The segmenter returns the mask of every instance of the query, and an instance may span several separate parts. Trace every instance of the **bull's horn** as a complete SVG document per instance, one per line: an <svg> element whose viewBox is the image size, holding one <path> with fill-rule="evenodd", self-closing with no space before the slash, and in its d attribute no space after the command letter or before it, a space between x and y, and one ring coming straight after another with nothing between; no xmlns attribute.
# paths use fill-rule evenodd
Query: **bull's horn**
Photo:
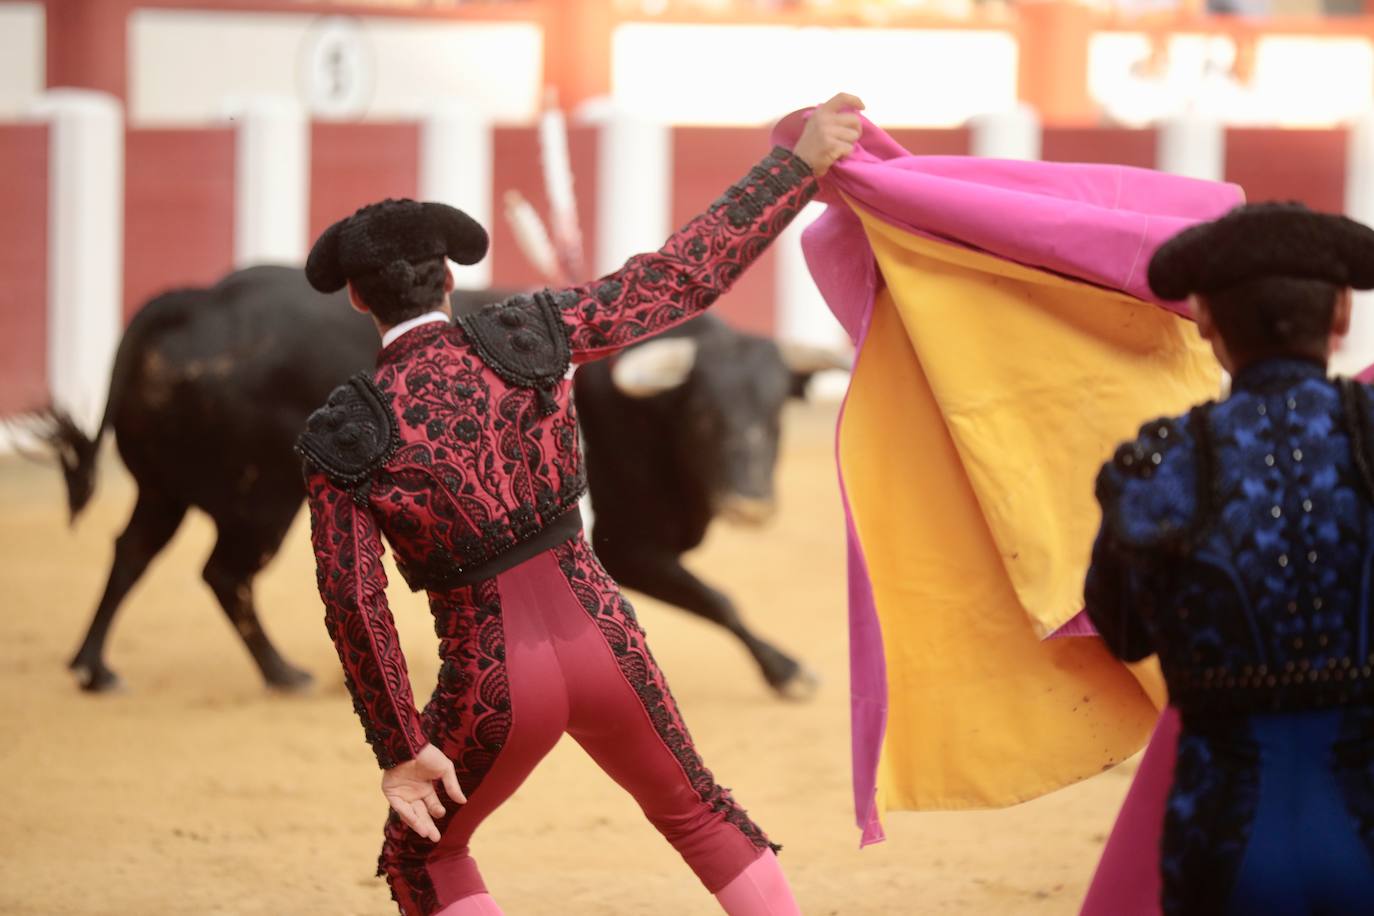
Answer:
<svg viewBox="0 0 1374 916"><path fill-rule="evenodd" d="M779 341L778 346L785 363L793 373L816 373L827 370L851 370L853 366L853 355L842 347L829 347L785 341Z"/></svg>
<svg viewBox="0 0 1374 916"><path fill-rule="evenodd" d="M655 340L631 348L618 357L611 370L612 379L616 387L627 396L639 398L650 397L680 386L686 381L693 367L698 349L696 340L687 337Z"/></svg>

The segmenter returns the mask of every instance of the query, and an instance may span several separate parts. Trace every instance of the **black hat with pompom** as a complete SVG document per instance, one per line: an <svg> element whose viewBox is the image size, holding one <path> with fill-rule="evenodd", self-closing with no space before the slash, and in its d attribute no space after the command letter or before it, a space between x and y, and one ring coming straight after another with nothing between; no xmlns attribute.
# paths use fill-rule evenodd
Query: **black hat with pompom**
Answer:
<svg viewBox="0 0 1374 916"><path fill-rule="evenodd" d="M1374 289L1374 230L1343 216L1314 212L1298 202L1271 202L1239 206L1219 219L1190 227L1161 246L1151 260L1147 277L1152 291L1164 300L1181 300L1193 294L1209 294L1261 277L1281 277L1324 281L1340 287Z"/></svg>
<svg viewBox="0 0 1374 916"><path fill-rule="evenodd" d="M461 210L442 204L402 199L388 199L361 208L352 215L333 224L316 241L308 257L305 270L308 281L319 292L332 293L344 287L348 280L372 273L394 274L399 282L413 274L412 265L445 256L460 264L475 264L485 256L489 244L486 230Z"/></svg>

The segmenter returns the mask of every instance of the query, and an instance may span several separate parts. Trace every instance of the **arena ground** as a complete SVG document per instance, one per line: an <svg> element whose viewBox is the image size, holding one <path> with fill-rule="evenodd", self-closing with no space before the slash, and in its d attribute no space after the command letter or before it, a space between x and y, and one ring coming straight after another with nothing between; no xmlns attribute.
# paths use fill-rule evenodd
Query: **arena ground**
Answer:
<svg viewBox="0 0 1374 916"><path fill-rule="evenodd" d="M323 626L302 512L279 558L258 581L263 621L287 657L318 675L315 690L301 696L269 695L199 576L213 536L207 520L194 515L131 597L110 641L110 662L129 685L122 694L94 697L79 693L65 668L103 585L114 537L132 505L131 482L109 450L94 503L73 531L68 529L59 474L13 457L0 458L0 560L8 607L0 618L0 776L11 797L0 809L0 913L30 916L70 914L385 914L394 912L381 881L372 875L385 803ZM743 651L723 633L678 611L639 598L638 609L706 761L784 848L783 857L805 914L1074 914L1135 763L1050 797L1002 812L888 815L889 842L860 852L851 816L842 530L831 456L832 408L799 406L788 418L787 446L779 474L781 516L763 532L718 527L689 563L731 591L759 628L818 668L826 682L814 703L788 706L770 697ZM565 740L514 799L480 830L473 848L494 894L511 916L562 914L685 916L717 912L707 894L618 789ZM417 685L432 685L436 668L432 631L422 601L395 587L393 601Z"/></svg>

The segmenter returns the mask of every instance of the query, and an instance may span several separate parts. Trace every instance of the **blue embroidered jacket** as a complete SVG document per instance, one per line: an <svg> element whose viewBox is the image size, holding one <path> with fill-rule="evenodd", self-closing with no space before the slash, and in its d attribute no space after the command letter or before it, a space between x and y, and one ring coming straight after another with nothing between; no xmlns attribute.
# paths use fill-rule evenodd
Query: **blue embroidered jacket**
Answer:
<svg viewBox="0 0 1374 916"><path fill-rule="evenodd" d="M1240 371L1227 401L1200 406L1184 417L1147 423L1137 440L1122 446L1098 476L1097 492L1104 516L1085 590L1088 613L1110 649L1123 659L1136 660L1158 652L1173 704L1184 713L1207 711L1268 712L1316 709L1374 698L1374 653L1370 632L1371 562L1374 558L1374 425L1367 388L1354 382L1328 380L1321 365L1294 360L1270 360Z"/></svg>
<svg viewBox="0 0 1374 916"><path fill-rule="evenodd" d="M1237 373L1228 399L1199 406L1183 417L1151 422L1102 469L1096 487L1104 515L1085 588L1086 609L1109 649L1127 661L1158 653L1172 703L1182 711L1183 727L1165 826L1162 864L1166 913L1224 913L1260 798L1261 756L1251 728L1252 716L1347 708L1341 738L1331 749L1313 749L1312 761L1332 766L1366 845L1374 852L1374 652L1371 642L1371 588L1374 568L1374 413L1368 388L1348 380L1329 380L1320 364L1284 359L1256 363Z"/></svg>

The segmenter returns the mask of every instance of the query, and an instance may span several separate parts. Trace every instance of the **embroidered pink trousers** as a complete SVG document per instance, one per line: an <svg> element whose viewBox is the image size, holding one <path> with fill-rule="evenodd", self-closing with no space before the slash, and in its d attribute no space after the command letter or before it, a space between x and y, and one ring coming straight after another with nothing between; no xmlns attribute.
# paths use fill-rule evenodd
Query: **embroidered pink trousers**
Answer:
<svg viewBox="0 0 1374 916"><path fill-rule="evenodd" d="M768 840L703 765L631 608L580 535L489 580L431 596L443 662L437 689L421 715L427 736L453 760L468 803L460 806L446 800L438 844L418 836L392 814L387 823L379 867L405 916L431 916L456 901L487 892L469 847L476 828L511 795L565 732L573 737L607 774L634 797L650 822L673 845L710 893L718 893L770 849Z"/></svg>

